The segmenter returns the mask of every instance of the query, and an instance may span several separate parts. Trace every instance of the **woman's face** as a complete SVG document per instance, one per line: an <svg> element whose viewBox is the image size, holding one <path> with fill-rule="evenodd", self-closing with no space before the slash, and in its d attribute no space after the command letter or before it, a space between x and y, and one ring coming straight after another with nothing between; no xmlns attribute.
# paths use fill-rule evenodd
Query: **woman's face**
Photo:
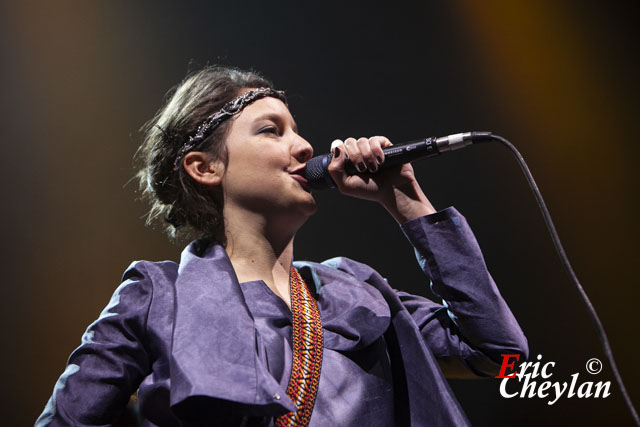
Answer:
<svg viewBox="0 0 640 427"><path fill-rule="evenodd" d="M297 127L286 105L277 98L266 97L256 101L244 108L242 112L233 118L226 141L228 160L222 180L222 188L224 195L225 210L231 206L265 214L303 214L308 216L316 212L316 204L305 179L302 175L306 162L312 157L313 150L310 144L297 133Z"/></svg>

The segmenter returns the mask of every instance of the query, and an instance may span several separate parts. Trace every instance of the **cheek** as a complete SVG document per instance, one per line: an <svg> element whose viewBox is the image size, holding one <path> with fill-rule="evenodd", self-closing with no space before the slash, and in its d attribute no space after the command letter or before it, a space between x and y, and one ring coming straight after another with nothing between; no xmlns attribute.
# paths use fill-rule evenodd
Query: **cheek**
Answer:
<svg viewBox="0 0 640 427"><path fill-rule="evenodd" d="M284 168L291 158L288 147L284 144L269 140L258 143L246 141L241 144L236 144L227 147L228 159L228 164L236 168L243 169L250 167L263 167L263 166Z"/></svg>
<svg viewBox="0 0 640 427"><path fill-rule="evenodd" d="M281 160L270 155L272 153L262 153L257 151L249 156L237 157L229 161L223 180L223 187L227 193L244 194L262 194L281 185L286 180L287 176L283 171L286 166Z"/></svg>
<svg viewBox="0 0 640 427"><path fill-rule="evenodd" d="M240 144L236 141L227 144L228 161L224 178L229 189L252 185L264 189L264 185L273 185L283 178L284 171L290 166L291 156L286 145L271 141L259 141L259 143L245 139Z"/></svg>

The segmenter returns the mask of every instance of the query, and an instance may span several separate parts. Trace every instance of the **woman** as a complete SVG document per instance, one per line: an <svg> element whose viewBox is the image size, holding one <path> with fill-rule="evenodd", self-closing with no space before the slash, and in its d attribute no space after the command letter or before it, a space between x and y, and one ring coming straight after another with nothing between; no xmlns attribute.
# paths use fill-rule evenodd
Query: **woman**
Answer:
<svg viewBox="0 0 640 427"><path fill-rule="evenodd" d="M258 74L221 67L208 67L186 78L147 127L145 140L139 151L141 184L152 204L150 218L165 218L170 234L197 237L183 252L180 263L135 261L124 274L123 282L98 320L90 326L57 384L38 425L111 424L121 413L131 395L138 390L141 419L149 425L460 425L468 423L440 371L455 376L494 376L504 353L527 356L527 341L485 268L480 251L463 217L452 208L437 213L420 188L409 164L379 172L389 140L383 137L337 140L332 145L331 175L341 193L378 202L400 223L443 305L392 289L371 267L341 257L322 263L292 262L294 234L317 209L304 175L305 164L312 156L312 147L299 135L283 94ZM348 158L362 174L349 176L343 169Z"/></svg>

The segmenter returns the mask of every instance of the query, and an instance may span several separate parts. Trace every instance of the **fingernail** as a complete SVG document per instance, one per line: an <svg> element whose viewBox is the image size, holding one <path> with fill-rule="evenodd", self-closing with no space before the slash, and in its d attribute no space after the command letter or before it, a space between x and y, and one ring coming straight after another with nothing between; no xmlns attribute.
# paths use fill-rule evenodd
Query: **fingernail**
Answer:
<svg viewBox="0 0 640 427"><path fill-rule="evenodd" d="M378 164L382 164L383 163L381 157L379 156L376 157Z"/></svg>
<svg viewBox="0 0 640 427"><path fill-rule="evenodd" d="M357 164L357 168L359 172L365 172L367 168L363 162L361 162Z"/></svg>

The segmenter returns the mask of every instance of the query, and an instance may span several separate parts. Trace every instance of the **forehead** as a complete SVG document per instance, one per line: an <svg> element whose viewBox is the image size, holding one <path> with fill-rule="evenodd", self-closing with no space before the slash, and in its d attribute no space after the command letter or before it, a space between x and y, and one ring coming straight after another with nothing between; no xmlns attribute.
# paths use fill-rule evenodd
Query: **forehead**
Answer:
<svg viewBox="0 0 640 427"><path fill-rule="evenodd" d="M258 100L245 107L242 111L236 118L236 122L241 122L258 120L264 116L277 116L284 120L291 121L293 124L293 119L287 106L279 99L271 97L266 97Z"/></svg>

